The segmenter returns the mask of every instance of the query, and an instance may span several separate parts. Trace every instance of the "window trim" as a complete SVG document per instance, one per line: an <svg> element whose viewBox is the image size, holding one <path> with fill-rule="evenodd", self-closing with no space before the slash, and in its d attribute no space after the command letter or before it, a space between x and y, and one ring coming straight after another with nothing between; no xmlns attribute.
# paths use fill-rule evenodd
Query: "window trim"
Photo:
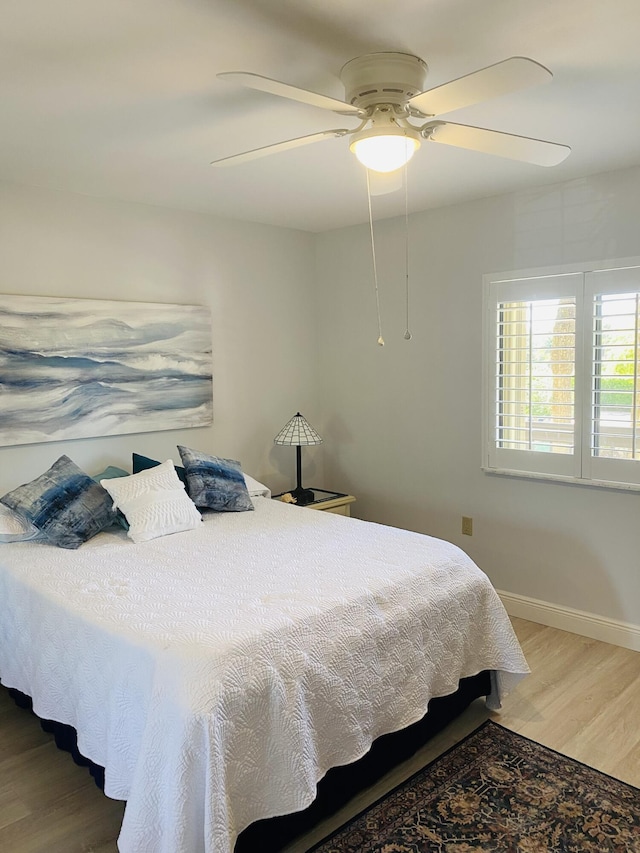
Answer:
<svg viewBox="0 0 640 853"><path fill-rule="evenodd" d="M610 479L609 471L621 470L616 459L591 459L591 382L592 354L590 330L583 327L588 320L583 301L589 299L594 290L593 283L599 273L611 272L614 276L625 269L640 268L640 256L589 263L575 263L483 275L483 317L482 340L483 387L482 398L482 458L481 469L488 474L560 482L585 486L630 491L640 491L640 464L635 460L618 460L627 468L637 465L637 475L625 480ZM495 308L497 290L501 291L499 302L511 298L524 286L524 293L520 293L519 299L531 299L537 278L541 281L535 291L536 297L558 296L558 289L554 290L551 278L576 276L576 376L575 419L576 423L574 453L565 457L569 462L548 466L544 464L552 454L540 454L536 451L508 451L502 448L500 453L501 463L513 460L515 465L496 464L495 432L492 426L495 413L495 382L497 323ZM522 470L522 462L528 455L532 463L529 470Z"/></svg>

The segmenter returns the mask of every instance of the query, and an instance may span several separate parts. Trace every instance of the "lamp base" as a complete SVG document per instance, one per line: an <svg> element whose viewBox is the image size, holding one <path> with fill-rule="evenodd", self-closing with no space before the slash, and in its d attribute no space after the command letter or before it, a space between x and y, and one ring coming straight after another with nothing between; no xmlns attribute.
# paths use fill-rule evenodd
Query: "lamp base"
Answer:
<svg viewBox="0 0 640 853"><path fill-rule="evenodd" d="M305 489L300 486L290 492L290 493L295 500L297 505L304 506L314 501L315 497L314 492L309 489Z"/></svg>

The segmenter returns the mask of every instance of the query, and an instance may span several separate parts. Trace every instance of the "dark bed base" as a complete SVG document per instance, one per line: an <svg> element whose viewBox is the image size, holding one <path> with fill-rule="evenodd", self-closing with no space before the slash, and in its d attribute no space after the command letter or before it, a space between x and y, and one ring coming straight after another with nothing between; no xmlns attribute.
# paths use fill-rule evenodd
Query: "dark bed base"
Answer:
<svg viewBox="0 0 640 853"><path fill-rule="evenodd" d="M472 701L490 692L490 677L487 671L462 680L456 693L435 699L429 703L427 714L418 722L403 730L378 738L365 756L355 763L330 770L320 782L316 799L305 811L253 823L240 834L235 846L235 853L275 853L295 838L341 807L360 791L373 784L392 768L411 756L425 743L465 710ZM69 752L77 764L87 767L101 790L104 785L104 769L82 756L77 747L77 735L73 727L47 720L40 720L42 729L53 734L58 748ZM31 698L11 688L9 693L20 707L32 710Z"/></svg>

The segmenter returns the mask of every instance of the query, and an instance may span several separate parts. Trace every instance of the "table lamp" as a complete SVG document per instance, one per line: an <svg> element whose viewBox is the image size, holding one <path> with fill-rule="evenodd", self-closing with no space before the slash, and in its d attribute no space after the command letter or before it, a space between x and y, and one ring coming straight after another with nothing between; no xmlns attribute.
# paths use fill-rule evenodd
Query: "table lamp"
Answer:
<svg viewBox="0 0 640 853"><path fill-rule="evenodd" d="M274 444L285 446L296 446L297 460L297 487L290 492L297 504L303 506L314 501L314 494L312 490L303 488L301 476L301 446L317 445L322 443L322 439L299 412L281 429L274 439Z"/></svg>

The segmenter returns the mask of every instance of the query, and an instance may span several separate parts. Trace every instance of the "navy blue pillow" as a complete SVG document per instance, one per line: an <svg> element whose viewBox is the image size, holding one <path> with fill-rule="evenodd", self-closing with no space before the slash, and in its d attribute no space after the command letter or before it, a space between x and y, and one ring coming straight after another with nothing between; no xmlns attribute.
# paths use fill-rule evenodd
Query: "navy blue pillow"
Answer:
<svg viewBox="0 0 640 853"><path fill-rule="evenodd" d="M48 542L63 548L76 549L84 542L112 524L114 520L113 503L107 491L82 470L67 456L63 455L44 473L32 481L17 488L3 496L0 501L41 531Z"/></svg>
<svg viewBox="0 0 640 853"><path fill-rule="evenodd" d="M132 455L132 469L134 474L155 467L160 464L160 462L134 452ZM178 476L182 483L187 487L187 482L185 469L183 467L175 465L175 469Z"/></svg>
<svg viewBox="0 0 640 853"><path fill-rule="evenodd" d="M178 449L186 471L188 494L197 507L212 509L218 511L244 511L253 510L254 506L248 491L240 462L208 455L179 445Z"/></svg>

